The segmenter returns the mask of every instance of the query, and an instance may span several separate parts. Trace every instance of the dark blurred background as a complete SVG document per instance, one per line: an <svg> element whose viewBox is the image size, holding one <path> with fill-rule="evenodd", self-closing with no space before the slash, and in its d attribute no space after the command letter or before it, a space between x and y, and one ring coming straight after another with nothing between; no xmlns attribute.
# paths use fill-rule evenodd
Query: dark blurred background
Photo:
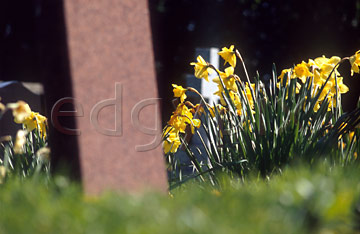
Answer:
<svg viewBox="0 0 360 234"><path fill-rule="evenodd" d="M39 61L39 50L37 29L36 27L37 19L41 12L41 7L33 0L26 1L16 0L2 0L0 4L0 80L38 81L40 76Z"/></svg>
<svg viewBox="0 0 360 234"><path fill-rule="evenodd" d="M244 59L251 77L258 71L261 78L266 79L270 76L273 62L275 62L279 75L282 69L290 67L294 64L324 55L328 57L335 55L342 57L353 55L355 51L360 49L360 0L334 1L302 1L228 0L149 0L157 71L160 95L163 99L163 117L167 120L173 110L171 102L172 96L172 88L170 83L174 82L180 85L185 85L185 75L193 73L193 67L188 64L195 59L195 47L227 47L233 44L238 48ZM359 96L360 78L358 74L350 78L350 65L346 62L340 69L346 83L351 91L343 96L344 107L347 112L355 107Z"/></svg>
<svg viewBox="0 0 360 234"><path fill-rule="evenodd" d="M185 86L185 74L193 74L193 67L188 64L195 59L195 47L216 47L220 48L234 44L242 53L249 71L250 76L254 76L257 70L263 79L270 77L272 63L276 63L278 74L284 69L309 58L315 58L322 55L329 57L335 55L342 57L352 55L355 51L360 49L360 0L334 1L294 1L284 0L280 1L250 0L149 0L156 64L160 95L163 99L163 117L166 122L173 110L171 82ZM52 1L38 0L1 0L0 5L0 80L38 81L41 76L39 49L43 46L44 36L37 33L40 15L44 18L43 5L52 2L63 2L56 0ZM344 81L350 88L350 92L343 96L346 111L353 109L359 96L360 78L358 74L350 78L349 66L347 62L341 68Z"/></svg>

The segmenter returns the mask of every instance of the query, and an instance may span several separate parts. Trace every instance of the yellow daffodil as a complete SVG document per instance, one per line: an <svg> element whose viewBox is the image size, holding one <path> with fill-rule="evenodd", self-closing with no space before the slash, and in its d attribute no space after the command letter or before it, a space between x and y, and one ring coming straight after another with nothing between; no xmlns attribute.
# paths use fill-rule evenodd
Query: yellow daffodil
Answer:
<svg viewBox="0 0 360 234"><path fill-rule="evenodd" d="M237 92L238 91L237 84L236 86L234 75L233 77L234 72L234 68L233 67L229 67L225 69L225 72L223 72L219 71L220 77L215 77L213 80L218 86L222 88L222 85L220 80L221 78L225 86L228 90L233 90L231 91Z"/></svg>
<svg viewBox="0 0 360 234"><path fill-rule="evenodd" d="M24 119L24 121L22 122L27 130L30 131L35 130L33 129L37 128L37 120L35 116L35 112L31 112L30 116Z"/></svg>
<svg viewBox="0 0 360 234"><path fill-rule="evenodd" d="M35 113L35 116L37 120L37 122L40 132L41 135L46 138L47 134L46 136L47 124L47 118L38 113Z"/></svg>
<svg viewBox="0 0 360 234"><path fill-rule="evenodd" d="M163 144L164 152L167 153L172 152L170 153L175 153L180 145L181 144L179 136L179 133L185 133L186 128L189 123L193 135L195 131L195 127L199 129L201 122L199 119L193 119L193 115L192 113L194 108L201 108L200 106L195 106L190 110L184 103L180 103L177 107L173 114L168 122L168 126L164 130L162 135L166 137Z"/></svg>
<svg viewBox="0 0 360 234"><path fill-rule="evenodd" d="M175 85L177 84L172 84L173 87L174 97L180 97L180 100L182 104L186 98L187 97L185 93L186 93L187 89L186 89L181 86Z"/></svg>
<svg viewBox="0 0 360 234"><path fill-rule="evenodd" d="M239 93L232 92L234 91L229 91L229 95L231 99L237 110L241 110L241 103L240 98L238 94Z"/></svg>
<svg viewBox="0 0 360 234"><path fill-rule="evenodd" d="M22 101L19 101L15 103L11 103L7 104L7 107L12 110L12 111L14 118L14 122L17 123L23 123L23 121L31 115L31 110L29 106L26 102Z"/></svg>
<svg viewBox="0 0 360 234"><path fill-rule="evenodd" d="M220 101L221 105L226 106L227 106L227 104L224 98L225 92L222 85L220 84L218 84L218 91L217 91L213 94L216 95L220 97ZM234 93L233 91L229 90L228 90L230 95L230 93Z"/></svg>
<svg viewBox="0 0 360 234"><path fill-rule="evenodd" d="M224 100L225 91L222 84L223 82L224 86L229 92L230 97L237 108L237 109L241 109L241 107L240 98L238 94L238 90L237 86L235 82L235 79L233 75L234 69L233 67L229 67L225 69L225 72L219 72L221 78L217 77L212 80L217 84L218 90L213 94L220 97L220 102L223 106L227 106L225 99ZM223 81L222 82L221 84L221 79Z"/></svg>
<svg viewBox="0 0 360 234"><path fill-rule="evenodd" d="M200 104L196 104L190 111L192 112L190 113L197 114L197 116L201 116L205 111L202 105Z"/></svg>
<svg viewBox="0 0 360 234"><path fill-rule="evenodd" d="M316 58L313 60L316 66L320 69L322 65L326 63L328 61L328 57L327 59L324 55L321 57Z"/></svg>
<svg viewBox="0 0 360 234"><path fill-rule="evenodd" d="M334 71L331 75L331 79L334 79L336 74L336 76L340 76L340 74L336 68L335 67L341 60L341 58L337 56L332 56L331 58L327 58L323 55L322 57L319 57L313 60L309 60L309 61L308 65L313 68L314 82L315 85L321 86L326 80L329 76L333 69L334 69Z"/></svg>
<svg viewBox="0 0 360 234"><path fill-rule="evenodd" d="M178 131L184 133L185 133L186 125L186 123L184 117L181 117L175 114L173 114L170 118L170 120L166 123L169 125L173 127Z"/></svg>
<svg viewBox="0 0 360 234"><path fill-rule="evenodd" d="M222 72L220 71L219 73L222 79L223 77L223 79L231 77L234 73L234 67L230 67L232 66L228 67L224 70L226 72Z"/></svg>
<svg viewBox="0 0 360 234"><path fill-rule="evenodd" d="M13 149L15 154L22 154L24 151L24 146L26 142L26 139L27 131L22 130L18 130L16 136L16 138Z"/></svg>
<svg viewBox="0 0 360 234"><path fill-rule="evenodd" d="M166 126L163 130L163 136L166 137L167 137L167 133L168 134L174 130L175 129L171 126Z"/></svg>
<svg viewBox="0 0 360 234"><path fill-rule="evenodd" d="M319 101L323 101L326 96L327 95L331 96L335 94L332 93L332 89L333 85L331 81L328 81L325 86L319 97Z"/></svg>
<svg viewBox="0 0 360 234"><path fill-rule="evenodd" d="M296 93L299 93L302 86L301 84L302 83L305 83L307 78L310 77L312 81L315 86L315 90L319 91L326 81L328 80L321 94L320 95L318 103L317 102L314 108L314 111L317 111L327 95L329 103L328 111L330 111L332 107L336 107L336 82L338 86L337 94L343 94L349 91L349 88L343 83L343 79L340 74L336 67L342 59L337 56L333 56L329 59L324 56L313 59L309 59L307 63L303 61L292 69L284 69L279 77L280 81L276 84L279 89L282 84L285 74L290 74L291 79L295 78L299 78L302 82L300 83L296 82ZM316 95L316 92L311 95ZM329 78L330 74L332 76Z"/></svg>
<svg viewBox="0 0 360 234"><path fill-rule="evenodd" d="M194 65L195 75L198 78L203 78L207 81L209 81L208 79L208 75L212 73L212 69L208 67L210 66L209 65L200 55L197 57L197 61L196 63L194 62L190 63L190 65Z"/></svg>
<svg viewBox="0 0 360 234"><path fill-rule="evenodd" d="M320 87L324 83L326 79L321 78L324 77L324 73L323 72L321 73L319 69L315 69L313 72L313 81L314 85L316 85Z"/></svg>
<svg viewBox="0 0 360 234"><path fill-rule="evenodd" d="M319 101L322 102L326 96L327 94L329 99L331 97L329 107L330 105L330 104L336 106L336 98L333 100L332 100L333 98L332 97L336 97L336 88L335 80L331 81L329 80L326 84L324 88L319 97ZM338 91L339 94L343 94L348 92L349 90L349 88L343 83L343 79L342 77L338 77L337 79ZM329 108L328 110L330 111L331 109Z"/></svg>
<svg viewBox="0 0 360 234"><path fill-rule="evenodd" d="M292 79L296 78L294 72L293 74L292 69L284 69L283 71L282 69L281 75L277 78L281 80L280 81L276 83L276 87L279 88L283 85L283 81L285 74L289 74L287 75L289 76L291 80ZM296 82L296 93L299 93L302 86L301 85L299 82ZM285 85L285 87L289 84L289 80ZM288 93L286 93L286 98L288 97Z"/></svg>
<svg viewBox="0 0 360 234"><path fill-rule="evenodd" d="M295 76L292 71L292 69L286 69L282 70L282 71L279 77L277 78L280 79L280 85L282 85L285 74L289 74L288 75L290 78L291 79L295 78Z"/></svg>
<svg viewBox="0 0 360 234"><path fill-rule="evenodd" d="M212 94L219 96L220 98L220 103L224 106L226 106L226 103L223 97L224 90L222 85L220 84L217 85L218 89L218 90Z"/></svg>
<svg viewBox="0 0 360 234"><path fill-rule="evenodd" d="M307 63L306 64L303 60L301 64L297 64L294 68L294 72L295 76L301 80L304 84L306 81L307 77L310 77L314 75L309 71L309 69Z"/></svg>
<svg viewBox="0 0 360 234"><path fill-rule="evenodd" d="M184 103L180 103L168 122L168 126L169 125L175 128L175 130L180 132L185 133L185 131L187 124L192 124L193 115L191 111Z"/></svg>
<svg viewBox="0 0 360 234"><path fill-rule="evenodd" d="M339 77L337 78L338 92L341 94L347 93L349 90L349 89L343 82L343 77ZM336 94L336 88L335 90L336 85L334 85L333 88L333 93Z"/></svg>
<svg viewBox="0 0 360 234"><path fill-rule="evenodd" d="M359 50L354 54L356 55L351 56L349 60L351 65L351 76L353 76L354 72L356 73L360 73L359 69L360 63L360 50Z"/></svg>
<svg viewBox="0 0 360 234"><path fill-rule="evenodd" d="M254 102L252 97L251 90L248 83L246 81L245 92L245 96L247 99L252 109L254 108ZM250 84L253 90L255 89L255 84Z"/></svg>
<svg viewBox="0 0 360 234"><path fill-rule="evenodd" d="M332 68L327 70L330 71L336 65L341 61L341 58L337 56L332 56L331 58L327 58L323 55L322 57L315 58L314 60L310 59L309 60L308 64L309 66L313 66L315 69L319 69L326 70L325 66L329 65L333 67Z"/></svg>
<svg viewBox="0 0 360 234"><path fill-rule="evenodd" d="M188 107L184 104L179 104L177 108L174 113L179 116L183 116L188 118L191 119L193 118L193 115ZM190 123L190 121L188 120L185 122Z"/></svg>
<svg viewBox="0 0 360 234"><path fill-rule="evenodd" d="M168 134L168 137L164 140L163 145L163 149L165 153L166 154L170 152L173 153L177 152L178 147L182 144L181 143L178 133L174 128L169 127L165 130Z"/></svg>
<svg viewBox="0 0 360 234"><path fill-rule="evenodd" d="M213 117L214 118L216 114L216 111L218 111L218 113L223 114L225 111L226 113L226 108L222 105L218 104L215 106L211 106L210 105L209 110L211 117Z"/></svg>
<svg viewBox="0 0 360 234"><path fill-rule="evenodd" d="M228 63L233 67L237 66L236 65L236 56L234 50L234 45L231 45L229 49L225 47L222 48L222 51L218 52L218 53L225 61L224 66L227 62Z"/></svg>
<svg viewBox="0 0 360 234"><path fill-rule="evenodd" d="M189 126L191 126L191 131L193 135L195 133L195 129L193 128L197 127L195 128L200 128L201 124L201 123L200 119L193 119L192 122L193 123Z"/></svg>
<svg viewBox="0 0 360 234"><path fill-rule="evenodd" d="M41 136L46 137L46 130L47 122L47 118L43 116L36 112L31 112L30 116L27 117L22 123L24 126L29 132L35 130L33 129L38 129L41 135Z"/></svg>
<svg viewBox="0 0 360 234"><path fill-rule="evenodd" d="M337 56L333 56L329 59L324 60L326 61L320 68L322 71L323 72L327 74L331 74L330 73L334 68L341 60L341 58Z"/></svg>
<svg viewBox="0 0 360 234"><path fill-rule="evenodd" d="M23 124L27 131L33 131L34 129L38 129L41 135L41 136L46 137L47 118L43 116L36 112L32 112L28 104L23 101L19 101L15 103L11 103L7 104L7 107L12 110L12 113L14 117L14 122L19 124Z"/></svg>

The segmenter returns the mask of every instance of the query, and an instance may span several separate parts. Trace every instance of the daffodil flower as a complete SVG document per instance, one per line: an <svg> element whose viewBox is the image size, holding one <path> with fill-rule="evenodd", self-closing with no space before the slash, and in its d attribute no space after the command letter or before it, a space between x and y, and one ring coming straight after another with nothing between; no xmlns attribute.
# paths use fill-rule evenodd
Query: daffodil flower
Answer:
<svg viewBox="0 0 360 234"><path fill-rule="evenodd" d="M307 63L306 64L303 60L301 64L297 64L294 68L294 72L295 76L301 80L304 84L306 82L306 78L309 77L313 76L313 75L309 70Z"/></svg>
<svg viewBox="0 0 360 234"><path fill-rule="evenodd" d="M215 113L217 112L215 110L216 108L219 113L222 113L226 111L226 109L223 105L217 104L218 105L209 107L209 110L211 117L215 118L213 117L215 117Z"/></svg>
<svg viewBox="0 0 360 234"><path fill-rule="evenodd" d="M233 77L234 72L234 68L233 67L229 67L225 69L225 72L223 72L219 71L220 77L216 77L212 80L218 85L219 88L220 86L222 90L222 85L220 79L221 77L222 81L227 89L236 92L238 91L237 84L236 86L234 75Z"/></svg>
<svg viewBox="0 0 360 234"><path fill-rule="evenodd" d="M196 104L190 111L192 112L190 113L197 114L197 116L201 116L205 111L201 104Z"/></svg>
<svg viewBox="0 0 360 234"><path fill-rule="evenodd" d="M280 79L280 84L284 83L283 82L283 81L285 74L288 74L291 79L295 78L294 74L292 73L292 69L286 69L282 70L282 71L279 77L277 78Z"/></svg>
<svg viewBox="0 0 360 234"><path fill-rule="evenodd" d="M31 112L30 116L29 116L21 123L24 125L25 129L29 131L29 132L35 130L33 129L38 129L41 135L41 136L46 137L46 132L47 118L43 116L36 112Z"/></svg>
<svg viewBox="0 0 360 234"><path fill-rule="evenodd" d="M185 133L186 125L185 119L184 118L177 115L178 114L173 114L170 118L170 120L166 123L171 126L175 129L180 132Z"/></svg>
<svg viewBox="0 0 360 234"><path fill-rule="evenodd" d="M173 153L177 152L178 147L182 144L181 143L178 133L174 128L168 127L169 128L165 129L165 132L167 132L168 137L164 140L163 145L163 149L165 154L169 153L169 152Z"/></svg>
<svg viewBox="0 0 360 234"><path fill-rule="evenodd" d="M233 67L236 67L236 56L234 50L234 45L231 45L229 49L225 47L222 48L222 51L218 52L218 56L219 54L225 61L224 66L227 62L228 63Z"/></svg>
<svg viewBox="0 0 360 234"><path fill-rule="evenodd" d="M18 130L17 132L15 141L13 149L15 154L22 154L24 151L24 146L26 142L26 139L27 131L22 130Z"/></svg>
<svg viewBox="0 0 360 234"><path fill-rule="evenodd" d="M186 93L187 89L186 89L181 86L175 85L177 84L172 84L173 88L174 87L173 91L174 93L174 97L180 97L181 104L182 103L183 103L186 98L187 97L185 93Z"/></svg>
<svg viewBox="0 0 360 234"><path fill-rule="evenodd" d="M343 77L337 77L338 92L341 94L347 93L349 90L349 89L343 82ZM334 85L333 89L333 93L336 94L335 85Z"/></svg>
<svg viewBox="0 0 360 234"><path fill-rule="evenodd" d="M190 63L190 65L194 65L195 72L195 76L200 79L203 78L207 81L209 81L208 79L208 75L212 73L212 69L208 67L210 66L209 65L200 55L197 57L197 61L196 63L194 62Z"/></svg>
<svg viewBox="0 0 360 234"><path fill-rule="evenodd" d="M314 84L321 86L327 79L334 68L341 60L341 58L337 56L333 56L329 59L330 58L326 58L324 55L321 57L319 57L313 60L309 60L309 61L308 65L313 67L314 69ZM336 76L340 76L340 74L337 70L336 67L334 71L331 75L331 78L334 79L336 73Z"/></svg>
<svg viewBox="0 0 360 234"><path fill-rule="evenodd" d="M191 120L193 119L193 114L192 114L190 109L183 103L180 103L177 107L167 124L173 127L178 131L182 133L185 133L185 131L187 124L191 124Z"/></svg>
<svg viewBox="0 0 360 234"><path fill-rule="evenodd" d="M351 56L349 60L351 65L351 76L353 76L354 72L356 73L360 73L359 69L360 63L360 50L359 50L354 54L356 55Z"/></svg>
<svg viewBox="0 0 360 234"><path fill-rule="evenodd" d="M192 119L192 124L190 125L191 127L191 131L193 135L195 132L195 127L198 128L200 128L201 122L199 119Z"/></svg>
<svg viewBox="0 0 360 234"><path fill-rule="evenodd" d="M41 135L41 136L46 137L47 118L36 112L31 111L31 110L28 104L23 101L19 101L16 103L10 103L6 106L10 109L12 109L12 111L14 118L14 122L19 124L23 124L26 130L30 132L34 130L34 129L38 129Z"/></svg>
<svg viewBox="0 0 360 234"><path fill-rule="evenodd" d="M12 110L12 111L14 118L14 122L17 123L23 123L23 121L31 115L31 110L28 104L21 100L15 103L11 103L7 104L7 107Z"/></svg>

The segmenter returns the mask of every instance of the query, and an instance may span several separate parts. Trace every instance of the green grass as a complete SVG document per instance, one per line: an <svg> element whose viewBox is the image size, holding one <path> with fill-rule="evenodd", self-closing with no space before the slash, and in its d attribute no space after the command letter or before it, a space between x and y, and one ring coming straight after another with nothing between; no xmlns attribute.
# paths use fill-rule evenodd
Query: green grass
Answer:
<svg viewBox="0 0 360 234"><path fill-rule="evenodd" d="M313 169L302 167L286 169L282 175L273 177L269 181L259 180L254 177L243 184L226 178L220 178L221 184L220 192L216 191L210 186L194 183L188 183L172 191L173 198L167 195L150 192L146 193L133 195L117 194L113 192L108 192L98 197L88 196L83 195L79 186L60 176L56 177L46 186L43 181L32 179L26 179L22 181L12 178L0 187L0 233L144 233L288 233L353 233L355 225L360 223L360 216L354 215L360 188L359 182L360 172L356 167L338 167L332 168L327 164Z"/></svg>

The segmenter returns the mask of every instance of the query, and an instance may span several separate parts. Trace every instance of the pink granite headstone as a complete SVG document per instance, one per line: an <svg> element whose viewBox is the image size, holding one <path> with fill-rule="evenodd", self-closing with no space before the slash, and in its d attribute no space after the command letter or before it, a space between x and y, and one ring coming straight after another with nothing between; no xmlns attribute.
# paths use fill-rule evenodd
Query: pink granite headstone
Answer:
<svg viewBox="0 0 360 234"><path fill-rule="evenodd" d="M63 134L75 135L77 139L82 182L87 193L98 193L104 190L111 189L126 191L136 191L146 189L152 189L166 191L167 185L166 172L160 142L161 127L157 91L148 7L146 0L106 0L102 1L88 0L64 0L64 14L73 97L60 100L53 108L53 120L55 131L59 131ZM75 129L65 128L57 121L66 114L74 116L77 124ZM63 106L68 102L72 103L75 113L62 113Z"/></svg>

